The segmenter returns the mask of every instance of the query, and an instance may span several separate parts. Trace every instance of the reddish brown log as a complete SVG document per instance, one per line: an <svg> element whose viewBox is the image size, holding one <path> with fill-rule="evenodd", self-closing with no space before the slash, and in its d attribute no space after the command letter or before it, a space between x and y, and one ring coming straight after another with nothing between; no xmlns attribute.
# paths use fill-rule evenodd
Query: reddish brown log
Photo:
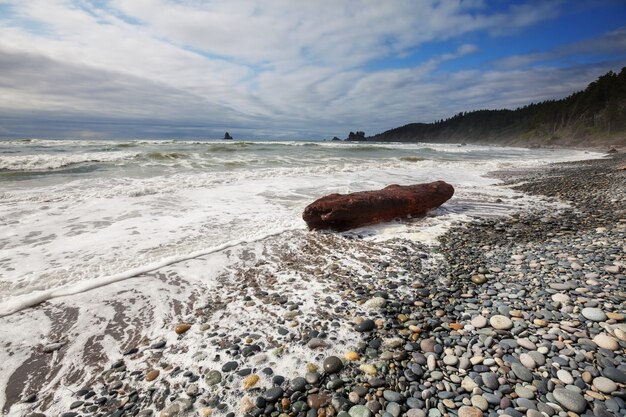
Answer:
<svg viewBox="0 0 626 417"><path fill-rule="evenodd" d="M405 186L395 185L390 185L380 190L359 192L344 195L340 194L331 194L316 200L304 209L303 218L310 230L328 229L339 231L343 231L371 224L388 221L413 215L424 215L428 210L438 207L452 197L455 188L443 181L437 181L430 183Z"/></svg>

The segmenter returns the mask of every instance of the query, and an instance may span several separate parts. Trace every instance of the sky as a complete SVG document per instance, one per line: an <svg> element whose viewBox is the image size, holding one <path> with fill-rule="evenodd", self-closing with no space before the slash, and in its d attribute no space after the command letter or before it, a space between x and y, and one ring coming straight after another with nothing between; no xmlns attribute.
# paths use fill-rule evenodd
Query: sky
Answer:
<svg viewBox="0 0 626 417"><path fill-rule="evenodd" d="M626 65L626 2L622 0L569 1L445 0L358 0L228 0L0 0L0 137L63 138L219 138L228 130L235 138L298 139L345 138L349 131L364 130L368 136L408 123L436 121L466 110L512 108L538 101L566 97L608 71L618 71Z"/></svg>

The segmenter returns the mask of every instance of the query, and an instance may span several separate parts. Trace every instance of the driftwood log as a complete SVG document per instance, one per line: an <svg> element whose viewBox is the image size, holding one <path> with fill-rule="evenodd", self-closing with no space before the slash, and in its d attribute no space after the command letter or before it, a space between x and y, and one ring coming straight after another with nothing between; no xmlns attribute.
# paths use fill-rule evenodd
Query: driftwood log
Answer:
<svg viewBox="0 0 626 417"><path fill-rule="evenodd" d="M430 183L405 186L395 185L390 185L380 190L359 192L348 194L333 194L325 196L315 201L306 207L303 213L303 219L311 230L329 229L337 231L343 231L367 225L415 215L424 215L428 210L438 207L452 197L455 188L443 181L437 181Z"/></svg>

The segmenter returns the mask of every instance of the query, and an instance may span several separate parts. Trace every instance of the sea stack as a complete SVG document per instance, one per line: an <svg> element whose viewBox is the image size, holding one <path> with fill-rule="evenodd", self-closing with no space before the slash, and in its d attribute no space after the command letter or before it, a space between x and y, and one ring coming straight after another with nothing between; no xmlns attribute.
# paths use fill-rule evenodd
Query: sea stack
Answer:
<svg viewBox="0 0 626 417"><path fill-rule="evenodd" d="M224 140L233 140L233 137L227 132L225 132L224 136Z"/></svg>
<svg viewBox="0 0 626 417"><path fill-rule="evenodd" d="M344 195L340 194L333 194L320 198L306 207L303 213L303 218L310 230L328 229L338 231L343 231L367 225L388 221L413 215L424 215L428 210L438 207L451 198L454 193L454 188L442 180L430 183L402 186L394 184L380 190L359 192Z"/></svg>

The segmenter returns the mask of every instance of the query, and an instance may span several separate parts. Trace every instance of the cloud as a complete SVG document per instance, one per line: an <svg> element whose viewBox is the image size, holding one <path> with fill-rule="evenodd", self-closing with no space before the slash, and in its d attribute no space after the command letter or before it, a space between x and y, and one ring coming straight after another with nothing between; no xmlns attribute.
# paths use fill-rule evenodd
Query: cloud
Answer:
<svg viewBox="0 0 626 417"><path fill-rule="evenodd" d="M499 60L495 64L502 68L518 68L534 64L553 61L578 56L600 56L605 55L617 57L620 56L626 56L626 26L609 32L597 37L586 39L580 41L559 46L548 51L517 55L513 55Z"/></svg>
<svg viewBox="0 0 626 417"><path fill-rule="evenodd" d="M561 2L535 2L492 9L482 0L418 1L333 1L297 2L285 0L263 1L132 0L89 1L85 0L0 0L0 80L0 134L47 136L77 135L127 136L201 136L236 130L250 136L327 136L358 128L372 133L412 121L427 121L471 108L526 104L522 100L565 94L602 72L599 66L552 72L501 66L496 70L443 72L441 66L481 51L474 35L496 36L525 28L560 14ZM368 69L367 63L402 56L414 56L432 43L442 45L438 52L424 55L407 68ZM554 78L553 73L572 81L557 89L542 80Z"/></svg>

